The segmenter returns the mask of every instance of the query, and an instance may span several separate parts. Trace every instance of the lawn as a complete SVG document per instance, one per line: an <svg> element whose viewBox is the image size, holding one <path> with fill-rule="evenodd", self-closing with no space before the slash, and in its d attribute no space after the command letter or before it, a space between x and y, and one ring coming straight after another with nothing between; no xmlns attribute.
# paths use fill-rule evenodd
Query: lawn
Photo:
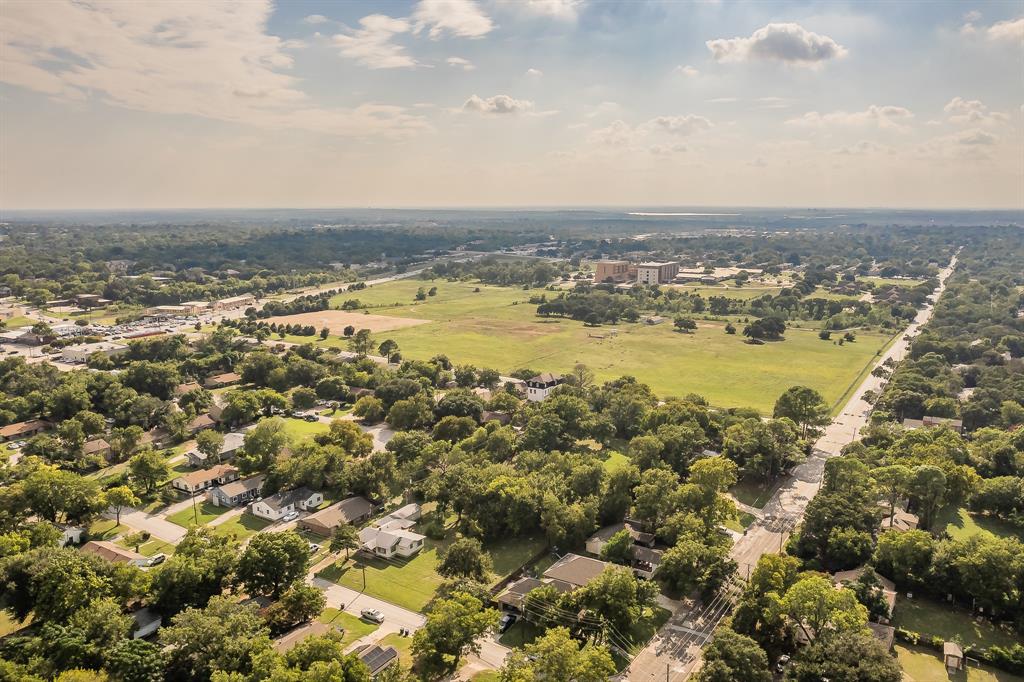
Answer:
<svg viewBox="0 0 1024 682"><path fill-rule="evenodd" d="M399 344L403 357L425 359L435 356L440 348L455 361L506 371L526 367L539 371L568 371L575 363L586 363L601 381L629 374L650 385L660 395L702 394L715 406L751 406L768 413L778 395L793 385L807 385L820 391L830 405L839 399L891 337L880 333L858 332L858 342L841 346L819 340L815 329L790 329L784 341L756 346L743 343L743 336L724 334L724 322L701 321L695 334L678 334L670 325L618 324L615 337L608 336L609 327L587 328L577 321L537 317L528 297L545 292L461 282L401 280L334 297L332 306L352 297L372 306L372 314L425 319L430 323L375 334L377 342L389 337ZM424 302L414 303L415 291L421 286L437 286L438 294ZM331 336L323 345L346 348L346 340Z"/></svg>
<svg viewBox="0 0 1024 682"><path fill-rule="evenodd" d="M22 327L34 325L37 321L23 316L15 316L4 321L7 329L16 329Z"/></svg>
<svg viewBox="0 0 1024 682"><path fill-rule="evenodd" d="M895 645L895 651L904 673L904 682L962 681L977 682L1024 682L1024 678L983 665L979 667L971 666L966 670L953 675L948 675L940 654L922 647L901 644Z"/></svg>
<svg viewBox="0 0 1024 682"><path fill-rule="evenodd" d="M996 626L987 621L979 621L972 618L968 612L960 608L918 597L911 601L903 597L898 600L894 611L892 624L897 627L918 632L924 635L937 636L947 640L957 636L964 645L979 648L986 648L993 645L1008 647L1020 641L1009 629Z"/></svg>
<svg viewBox="0 0 1024 682"><path fill-rule="evenodd" d="M332 607L328 607L322 612L318 619L323 623L340 627L344 632L342 643L342 648L347 647L355 641L377 630L379 625L364 620L347 612Z"/></svg>
<svg viewBox="0 0 1024 682"><path fill-rule="evenodd" d="M289 418L284 418L285 428L285 432L292 444L298 444L315 436L329 430L329 425L319 422L307 422L303 419Z"/></svg>
<svg viewBox="0 0 1024 682"><path fill-rule="evenodd" d="M356 590L363 590L363 580L365 575L365 593L414 611L421 611L432 598L444 579L435 571L439 561L439 552L454 538L451 532L448 538L442 541L426 540L423 549L413 558L387 561L362 555L355 555L346 563L342 558L319 573L320 577ZM492 544L486 548L492 557L496 574L500 577L505 577L522 566L544 549L546 543L543 537L539 536L507 539L498 544Z"/></svg>
<svg viewBox="0 0 1024 682"><path fill-rule="evenodd" d="M729 493L739 502L755 508L760 509L764 506L771 497L775 489L776 485L769 485L757 480L744 478L740 480L729 489Z"/></svg>
<svg viewBox="0 0 1024 682"><path fill-rule="evenodd" d="M400 664L408 668L412 663L412 658L411 649L413 638L409 636L404 637L397 633L391 633L381 639L378 643L381 647L393 646L398 651Z"/></svg>
<svg viewBox="0 0 1024 682"><path fill-rule="evenodd" d="M858 281L865 283L874 283L876 288L884 286L893 286L909 288L913 288L923 283L925 280L917 279L903 279L865 276L867 277L860 277Z"/></svg>
<svg viewBox="0 0 1024 682"><path fill-rule="evenodd" d="M507 647L513 648L520 647L531 643L544 634L544 629L530 622L524 620L520 618L504 633L499 638L499 643Z"/></svg>
<svg viewBox="0 0 1024 682"><path fill-rule="evenodd" d="M272 523L247 512L226 521L213 527L215 533L234 535L238 540L243 540L259 532Z"/></svg>
<svg viewBox="0 0 1024 682"><path fill-rule="evenodd" d="M939 533L943 530L955 539L964 539L980 533L1002 538L1013 537L1024 539L1024 530L1012 524L997 518L981 515L971 514L965 507L945 507L936 518L935 532Z"/></svg>
<svg viewBox="0 0 1024 682"><path fill-rule="evenodd" d="M170 522L186 528L205 525L225 512L229 511L230 507L224 507L213 504L207 501L203 501L202 503L196 502L194 507L191 505L166 517L166 520Z"/></svg>
<svg viewBox="0 0 1024 682"><path fill-rule="evenodd" d="M121 534L132 532L132 529L124 525L118 525L114 519L100 519L89 525L88 532L90 540L108 540Z"/></svg>
<svg viewBox="0 0 1024 682"><path fill-rule="evenodd" d="M754 522L755 518L754 516L746 512L740 511L737 518L727 520L724 525L731 530L738 532L742 532Z"/></svg>
<svg viewBox="0 0 1024 682"><path fill-rule="evenodd" d="M471 682L496 682L500 679L498 671L480 671L471 678Z"/></svg>

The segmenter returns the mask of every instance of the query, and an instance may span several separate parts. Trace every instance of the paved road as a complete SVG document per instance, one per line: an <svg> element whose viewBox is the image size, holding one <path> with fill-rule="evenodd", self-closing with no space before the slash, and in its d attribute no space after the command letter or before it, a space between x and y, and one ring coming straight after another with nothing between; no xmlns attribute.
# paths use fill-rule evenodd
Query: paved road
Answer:
<svg viewBox="0 0 1024 682"><path fill-rule="evenodd" d="M869 374L851 395L843 409L815 443L808 459L793 470L791 477L779 487L763 509L763 513L734 544L732 556L738 565L739 575L745 579L763 554L780 552L788 536L800 521L808 504L820 488L826 459L840 454L842 447L855 440L860 429L868 423L872 407L863 397L869 391L880 391L886 380ZM728 610L727 600L709 600L709 604L693 603L675 613L629 667L622 678L630 681L661 680L676 682L687 679L700 663L700 647L711 635L720 619ZM891 358L897 363L906 357L912 339L930 319L934 310L931 304L919 311L914 320L876 361L876 366ZM957 262L956 255L939 275L939 285L931 297L933 303L941 296Z"/></svg>
<svg viewBox="0 0 1024 682"><path fill-rule="evenodd" d="M137 509L126 509L121 512L121 523L137 530L149 532L153 537L176 545L185 535L187 529L165 520L159 515L148 514ZM114 518L114 513L108 512L103 515L108 518Z"/></svg>

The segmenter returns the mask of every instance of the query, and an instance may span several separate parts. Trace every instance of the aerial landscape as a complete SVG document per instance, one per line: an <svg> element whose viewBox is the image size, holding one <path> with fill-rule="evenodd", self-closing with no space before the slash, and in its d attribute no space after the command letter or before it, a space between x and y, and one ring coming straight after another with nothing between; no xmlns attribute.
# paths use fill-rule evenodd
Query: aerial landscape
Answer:
<svg viewBox="0 0 1024 682"><path fill-rule="evenodd" d="M4 0L0 11L0 682L604 682L1024 682L1024 5L1020 2L706 2L565 0L213 1Z"/></svg>

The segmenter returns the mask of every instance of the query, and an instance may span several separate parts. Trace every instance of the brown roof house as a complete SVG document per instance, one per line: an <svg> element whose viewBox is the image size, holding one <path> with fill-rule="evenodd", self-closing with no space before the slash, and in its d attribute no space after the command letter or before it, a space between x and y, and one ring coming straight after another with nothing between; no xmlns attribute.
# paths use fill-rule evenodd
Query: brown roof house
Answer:
<svg viewBox="0 0 1024 682"><path fill-rule="evenodd" d="M943 657L947 672L955 672L963 669L965 658L963 650L957 643L950 641L946 641L943 645Z"/></svg>
<svg viewBox="0 0 1024 682"><path fill-rule="evenodd" d="M88 542L81 547L81 552L98 556L108 561L115 563L122 563L142 566L147 564L148 559L142 555L129 549L121 547L109 541L98 541L94 540Z"/></svg>
<svg viewBox="0 0 1024 682"><path fill-rule="evenodd" d="M240 374L233 372L228 372L208 377L204 382L204 387L208 389L213 389L240 383L242 378Z"/></svg>
<svg viewBox="0 0 1024 682"><path fill-rule="evenodd" d="M356 525L370 518L375 506L368 500L362 497L356 496L336 503L314 513L298 521L298 526L324 537L332 536L336 528L344 524Z"/></svg>
<svg viewBox="0 0 1024 682"><path fill-rule="evenodd" d="M105 457L109 457L111 453L111 446L104 438L95 438L84 443L82 449L83 455L99 455Z"/></svg>
<svg viewBox="0 0 1024 682"><path fill-rule="evenodd" d="M884 515L880 522L879 527L882 532L887 530L906 531L917 529L919 522L919 517L912 513L906 511L897 506L891 517L889 513L888 507L886 506Z"/></svg>
<svg viewBox="0 0 1024 682"><path fill-rule="evenodd" d="M237 467L226 464L219 464L207 469L198 470L178 477L172 480L171 484L173 488L191 494L197 493L212 487L222 485L238 479L239 475Z"/></svg>
<svg viewBox="0 0 1024 682"><path fill-rule="evenodd" d="M0 427L0 442L6 442L18 439L31 437L48 430L52 429L52 424L46 420L38 419L33 419Z"/></svg>

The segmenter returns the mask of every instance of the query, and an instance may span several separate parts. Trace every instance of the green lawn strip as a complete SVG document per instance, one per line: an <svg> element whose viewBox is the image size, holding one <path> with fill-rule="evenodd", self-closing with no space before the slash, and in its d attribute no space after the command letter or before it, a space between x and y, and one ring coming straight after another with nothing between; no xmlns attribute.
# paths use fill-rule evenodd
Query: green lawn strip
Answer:
<svg viewBox="0 0 1024 682"><path fill-rule="evenodd" d="M215 533L226 535L233 535L241 541L259 532L271 524L272 522L257 517L250 513L246 512L213 527Z"/></svg>
<svg viewBox="0 0 1024 682"><path fill-rule="evenodd" d="M730 519L726 521L724 525L731 530L738 532L742 532L753 523L755 517L749 513L740 511L737 519Z"/></svg>
<svg viewBox="0 0 1024 682"><path fill-rule="evenodd" d="M231 508L215 505L210 502L195 500L195 506L191 505L166 517L166 520L170 522L186 528L205 525L222 514L226 513Z"/></svg>
<svg viewBox="0 0 1024 682"><path fill-rule="evenodd" d="M975 648L986 648L996 645L1009 648L1020 641L1008 628L1002 628L987 621L977 620L971 617L967 611L955 606L941 603L924 598L918 597L912 600L901 598L897 601L892 622L894 626L929 636L941 637L946 641L958 636L963 645Z"/></svg>
<svg viewBox="0 0 1024 682"><path fill-rule="evenodd" d="M370 313L431 320L425 324L374 334L375 340L394 339L407 359L429 359L442 347L452 360L507 372L519 367L565 372L578 362L586 363L601 381L629 374L650 385L658 395L683 395L690 392L700 393L716 406L752 406L767 414L779 395L792 385L806 385L821 392L830 405L837 402L890 339L890 334L860 331L856 342L840 346L818 340L817 329L789 329L785 341L757 346L745 344L741 334L724 334L724 321L701 321L695 334L677 334L670 325L617 324L615 337L607 334L609 327L587 328L577 321L539 318L528 297L541 291L487 286L479 283L407 280L380 285L339 297L335 304L352 297L376 306ZM438 286L438 295L418 304L412 303L417 287ZM345 348L348 342L333 336L321 345Z"/></svg>
<svg viewBox="0 0 1024 682"><path fill-rule="evenodd" d="M630 462L630 458L626 455L616 451L608 451L606 458L602 461L602 466L605 472L609 474L626 467Z"/></svg>
<svg viewBox="0 0 1024 682"><path fill-rule="evenodd" d="M858 278L858 282L867 283L874 283L877 288L884 286L893 286L909 288L913 288L923 283L926 280L918 279L901 279L880 277L868 276Z"/></svg>
<svg viewBox="0 0 1024 682"><path fill-rule="evenodd" d="M343 648L348 646L355 641L376 631L379 625L364 620L356 616L332 607L327 607L317 619L324 623L342 628L344 632L342 643Z"/></svg>
<svg viewBox="0 0 1024 682"><path fill-rule="evenodd" d="M1013 674L997 670L983 664L979 666L970 665L967 670L958 672L951 675L947 674L943 659L940 653L923 647L900 643L895 645L895 651L904 674L904 682L955 682L1024 682L1024 678Z"/></svg>
<svg viewBox="0 0 1024 682"><path fill-rule="evenodd" d="M123 538L117 541L117 545L136 551L144 556L150 557L160 553L170 556L175 550L175 545L158 539L153 538L139 546L137 550L135 546L127 544Z"/></svg>
<svg viewBox="0 0 1024 682"><path fill-rule="evenodd" d="M412 663L412 659L411 648L413 639L410 635L404 637L397 633L391 633L382 638L377 644L382 647L393 646L398 651L400 664L408 668Z"/></svg>
<svg viewBox="0 0 1024 682"><path fill-rule="evenodd" d="M977 514L972 514L964 507L946 507L938 514L935 524L935 533L940 534L944 531L954 539L960 540L965 539L977 534L982 534L1002 538L1015 537L1024 540L1024 529L998 518Z"/></svg>
<svg viewBox="0 0 1024 682"><path fill-rule="evenodd" d="M672 611L656 606L651 609L645 610L644 616L627 633L623 633L630 641L634 655L640 651L655 634L668 620L671 616Z"/></svg>
<svg viewBox="0 0 1024 682"><path fill-rule="evenodd" d="M498 682L499 678L499 673L496 671L483 671L476 673L471 679L470 677L471 682Z"/></svg>
<svg viewBox="0 0 1024 682"><path fill-rule="evenodd" d="M6 329L11 330L22 327L34 325L37 321L23 316L16 316L9 319L5 320Z"/></svg>
<svg viewBox="0 0 1024 682"><path fill-rule="evenodd" d="M133 529L123 525L118 525L114 519L100 519L90 524L88 531L89 539L94 540L108 540L120 534L132 532Z"/></svg>
<svg viewBox="0 0 1024 682"><path fill-rule="evenodd" d="M307 422L303 419L289 418L284 418L285 432L292 444L296 445L304 441L311 439L316 435L323 433L329 430L329 425L319 422Z"/></svg>
<svg viewBox="0 0 1024 682"><path fill-rule="evenodd" d="M485 547L492 559L494 572L497 577L496 583L517 571L545 549L547 545L546 539L539 533L534 536L523 536L515 538L510 538L488 543Z"/></svg>

